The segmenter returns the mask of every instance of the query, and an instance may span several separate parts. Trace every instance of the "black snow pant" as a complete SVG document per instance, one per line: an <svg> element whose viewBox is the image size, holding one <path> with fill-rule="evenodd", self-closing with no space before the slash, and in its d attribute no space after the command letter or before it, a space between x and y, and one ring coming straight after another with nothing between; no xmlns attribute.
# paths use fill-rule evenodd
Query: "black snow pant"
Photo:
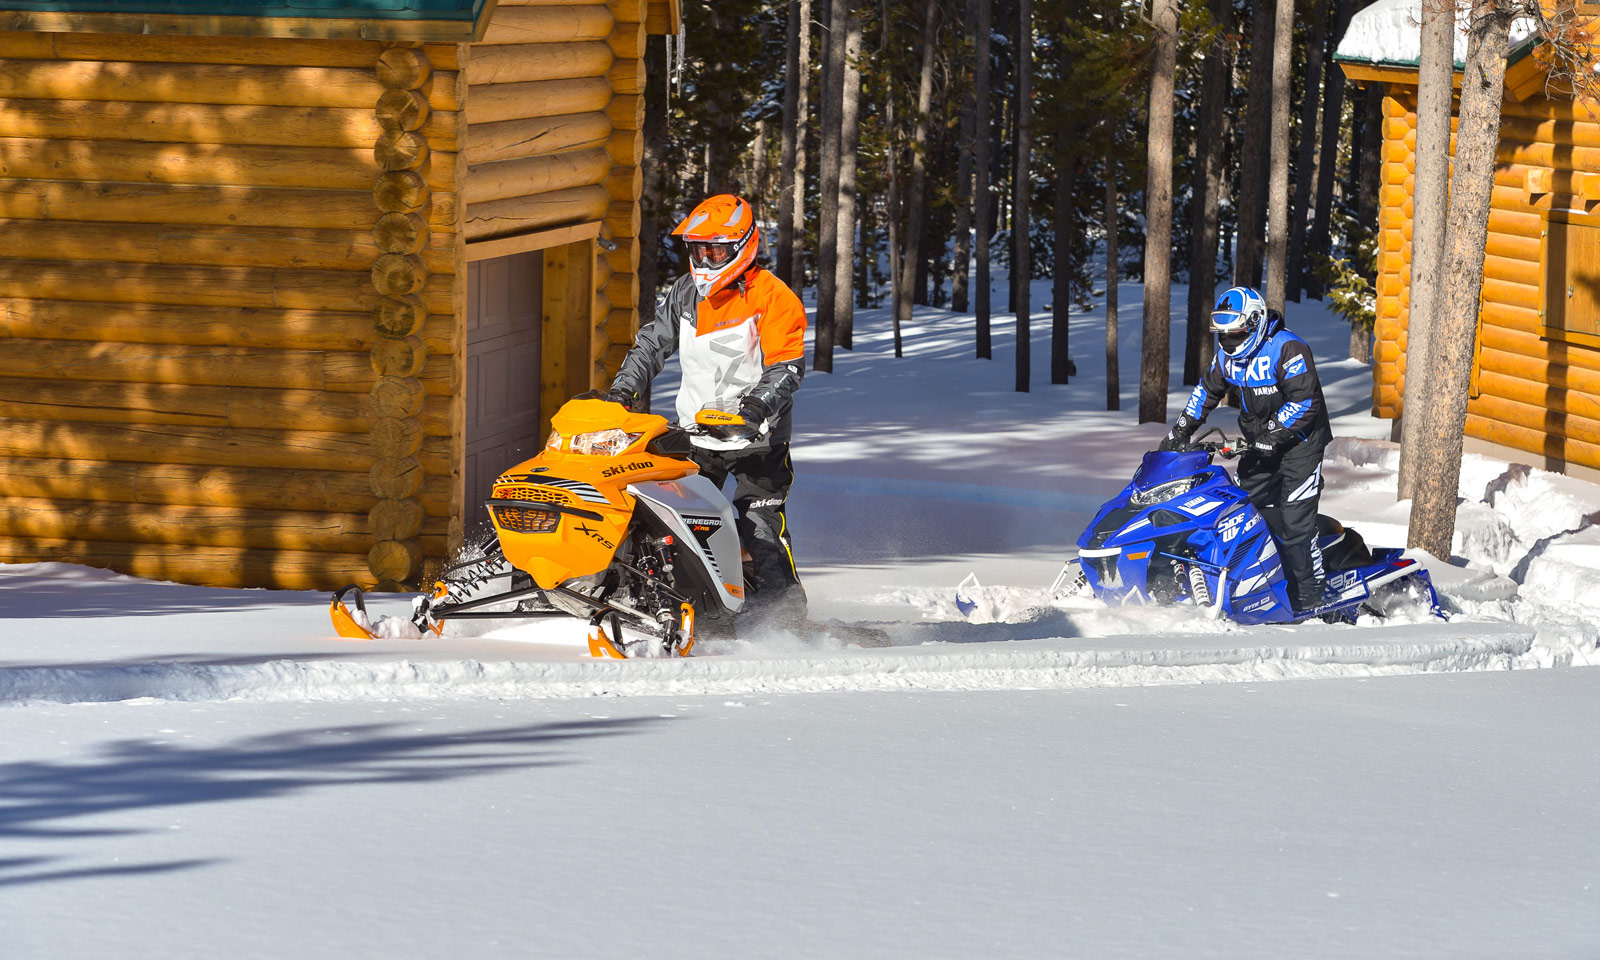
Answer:
<svg viewBox="0 0 1600 960"><path fill-rule="evenodd" d="M807 601L795 564L786 518L786 500L794 478L787 441L775 441L767 451L734 457L720 451L697 450L693 456L703 475L720 488L730 474L736 479L732 500L738 514L738 531L743 548L749 553L756 581L748 586L746 605L739 620L748 627L768 625L800 633L806 621Z"/></svg>
<svg viewBox="0 0 1600 960"><path fill-rule="evenodd" d="M1278 542L1291 600L1298 609L1308 609L1321 602L1324 580L1321 554L1317 542L1317 515L1323 481L1321 471L1324 445L1301 443L1278 455L1266 455L1251 450L1241 457L1237 475L1238 485L1248 493L1253 504L1263 513L1269 528Z"/></svg>

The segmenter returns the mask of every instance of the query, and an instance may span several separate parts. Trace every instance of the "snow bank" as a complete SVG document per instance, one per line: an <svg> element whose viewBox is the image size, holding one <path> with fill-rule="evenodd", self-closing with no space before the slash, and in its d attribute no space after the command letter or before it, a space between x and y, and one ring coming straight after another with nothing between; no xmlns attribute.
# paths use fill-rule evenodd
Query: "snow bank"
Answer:
<svg viewBox="0 0 1600 960"><path fill-rule="evenodd" d="M1138 686L1371 676L1513 668L1530 651L1533 631L1440 625L1416 627L1399 639L1389 630L1347 630L1309 642L1262 643L1259 633L1236 645L1181 645L1145 637L1152 647L1126 641L1103 649L1061 649L1059 642L1043 641L975 645L978 649L933 645L824 656L716 656L685 659L580 662L447 660L274 660L252 663L156 662L65 667L17 667L0 670L0 702L105 702L146 698L175 701L507 700L696 695L730 696L847 691L967 691Z"/></svg>

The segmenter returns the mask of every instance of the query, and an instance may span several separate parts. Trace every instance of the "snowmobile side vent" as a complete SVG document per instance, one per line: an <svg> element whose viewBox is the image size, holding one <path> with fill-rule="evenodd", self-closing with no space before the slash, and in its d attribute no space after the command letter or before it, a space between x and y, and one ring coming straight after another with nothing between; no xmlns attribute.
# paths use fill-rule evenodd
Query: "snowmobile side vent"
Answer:
<svg viewBox="0 0 1600 960"><path fill-rule="evenodd" d="M497 499L543 501L557 503L563 503L574 497L571 493L551 487L520 485L494 487L493 496Z"/></svg>

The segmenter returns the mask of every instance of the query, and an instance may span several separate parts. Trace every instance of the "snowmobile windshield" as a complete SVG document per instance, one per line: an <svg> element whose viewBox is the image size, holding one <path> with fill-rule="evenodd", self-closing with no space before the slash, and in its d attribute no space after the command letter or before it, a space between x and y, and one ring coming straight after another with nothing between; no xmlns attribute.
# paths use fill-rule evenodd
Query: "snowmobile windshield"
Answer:
<svg viewBox="0 0 1600 960"><path fill-rule="evenodd" d="M1189 478L1204 471L1210 464L1209 455L1202 451L1176 452L1153 451L1146 454L1133 479L1134 486L1141 491L1147 491L1162 485Z"/></svg>

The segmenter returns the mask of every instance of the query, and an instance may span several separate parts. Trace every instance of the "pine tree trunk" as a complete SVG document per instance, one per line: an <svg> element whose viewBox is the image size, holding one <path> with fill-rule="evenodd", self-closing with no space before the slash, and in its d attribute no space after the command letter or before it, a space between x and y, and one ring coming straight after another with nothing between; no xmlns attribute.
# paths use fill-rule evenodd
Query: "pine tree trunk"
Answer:
<svg viewBox="0 0 1600 960"><path fill-rule="evenodd" d="M1274 0L1251 0L1252 20L1245 123L1239 149L1239 194L1237 200L1237 232L1235 264L1233 279L1234 285L1260 287L1263 259L1262 240L1265 220L1266 172L1269 148L1272 94Z"/></svg>
<svg viewBox="0 0 1600 960"><path fill-rule="evenodd" d="M856 193L856 208L860 239L856 257L855 284L855 307L864 308L871 306L874 291L874 282L870 265L876 262L878 246L878 224L872 196L858 189Z"/></svg>
<svg viewBox="0 0 1600 960"><path fill-rule="evenodd" d="M799 0L800 31L798 36L797 69L798 85L795 118L795 156L793 176L793 209L790 227L792 241L791 262L789 269L789 284L797 294L803 295L806 277L804 244L805 228L805 194L808 160L808 132L810 116L809 93L810 89L812 0Z"/></svg>
<svg viewBox="0 0 1600 960"><path fill-rule="evenodd" d="M1214 302L1220 199L1225 186L1224 155L1229 68L1227 35L1232 29L1232 0L1210 0L1210 12L1218 34L1206 55L1201 81L1198 132L1200 138L1193 190L1189 265L1189 283L1186 307L1186 345L1183 383L1196 384L1209 362L1209 316Z"/></svg>
<svg viewBox="0 0 1600 960"><path fill-rule="evenodd" d="M797 140L803 139L803 125L800 120L799 97L803 85L799 64L799 52L802 29L800 15L801 0L788 0L788 16L782 134L780 142L779 202L777 247L774 273L787 284L791 285L795 237L795 215L796 150Z"/></svg>
<svg viewBox="0 0 1600 960"><path fill-rule="evenodd" d="M1029 234L1031 191L1031 137L1032 0L1018 0L1018 38L1016 58L1017 82L1017 102L1016 163L1014 168L1013 267L1017 342L1015 390L1029 393L1031 365L1030 323L1031 319L1031 247Z"/></svg>
<svg viewBox="0 0 1600 960"><path fill-rule="evenodd" d="M988 360L992 356L990 321L991 304L990 241L992 234L991 190L992 174L990 99L992 8L993 0L976 0L977 10L975 32L974 156L975 286L975 357Z"/></svg>
<svg viewBox="0 0 1600 960"><path fill-rule="evenodd" d="M1447 293L1443 282L1448 206L1453 83L1455 0L1423 0L1422 13L1413 205L1413 231L1406 329L1405 366L1402 373L1402 434L1397 489L1399 499L1411 499L1423 458L1429 455L1429 445L1423 440L1424 418L1409 417L1405 397L1432 397L1428 359L1434 355L1430 337L1444 311Z"/></svg>
<svg viewBox="0 0 1600 960"><path fill-rule="evenodd" d="M956 214L951 306L953 312L964 313L969 309L970 264L972 249L973 151L975 147L976 111L975 92L970 84L964 86L958 150L956 194ZM966 0L966 23L976 23L978 0Z"/></svg>
<svg viewBox="0 0 1600 960"><path fill-rule="evenodd" d="M1383 102L1385 98L1385 84L1371 82L1366 89L1364 100L1364 127L1357 166L1358 186L1356 193L1360 224L1375 234L1377 229L1379 182L1381 175Z"/></svg>
<svg viewBox="0 0 1600 960"><path fill-rule="evenodd" d="M1313 219L1307 249L1307 262L1302 268L1302 281L1308 294L1318 299L1322 298L1322 281L1312 270L1327 258L1331 250L1329 229L1345 95L1345 74L1332 60L1332 52L1348 27L1352 11L1352 0L1338 0L1333 35L1335 42L1328 44L1328 57L1324 67L1326 75L1322 108L1322 131L1318 146L1319 157Z"/></svg>
<svg viewBox="0 0 1600 960"><path fill-rule="evenodd" d="M1452 279L1441 291L1447 306L1431 334L1427 402L1406 417L1423 420L1407 543L1443 559L1451 556L1471 371L1477 326L1506 67L1506 50L1511 13L1495 0L1476 0L1468 30L1469 44L1463 73L1454 172L1451 181L1444 275Z"/></svg>
<svg viewBox="0 0 1600 960"><path fill-rule="evenodd" d="M1072 365L1069 337L1073 271L1072 259L1075 230L1074 191L1076 176L1076 160L1072 149L1077 140L1076 123L1070 120L1062 124L1055 138L1056 187L1054 201L1054 243L1051 348L1051 384L1069 384ZM1063 54L1061 67L1063 77L1071 75L1070 60Z"/></svg>
<svg viewBox="0 0 1600 960"><path fill-rule="evenodd" d="M1294 0L1277 0L1274 38L1272 116L1269 184L1266 300L1268 308L1283 311L1286 301L1289 212L1288 178L1290 125L1290 70L1291 66Z"/></svg>
<svg viewBox="0 0 1600 960"><path fill-rule="evenodd" d="M888 191L887 202L887 230L890 289L890 311L893 335L894 357L901 357L903 345L898 303L898 293L901 283L902 241L903 234L899 154L900 130L896 123L894 98L889 96L885 105L885 124L887 136L886 158Z"/></svg>
<svg viewBox="0 0 1600 960"><path fill-rule="evenodd" d="M752 205L758 217L764 218L768 212L766 185L766 146L767 124L764 118L755 123L755 133L751 146L751 170L749 194L746 198Z"/></svg>
<svg viewBox="0 0 1600 960"><path fill-rule="evenodd" d="M1108 146L1105 161L1105 188L1104 223L1106 254L1105 329L1106 409L1113 412L1120 409L1118 322L1118 284L1119 280L1117 167L1114 144Z"/></svg>
<svg viewBox="0 0 1600 960"><path fill-rule="evenodd" d="M832 373L836 328L835 314L837 279L840 171L845 48L851 0L829 0L830 5L824 45L819 207L818 269L813 369Z"/></svg>
<svg viewBox="0 0 1600 960"><path fill-rule="evenodd" d="M895 290L895 322L898 329L909 323L921 259L921 247L925 217L926 155L932 95L932 84L938 11L938 0L927 0L918 93L918 102L911 148L911 177L906 204L905 228L900 280Z"/></svg>
<svg viewBox="0 0 1600 960"><path fill-rule="evenodd" d="M1348 353L1350 358L1367 365L1372 364L1372 330L1357 324L1351 324Z"/></svg>
<svg viewBox="0 0 1600 960"><path fill-rule="evenodd" d="M1170 270L1172 219L1172 176L1174 109L1174 84L1178 14L1175 0L1155 0L1152 12L1155 32L1148 115L1145 264L1144 269L1143 334L1139 413L1139 422L1166 422L1170 365Z"/></svg>
<svg viewBox="0 0 1600 960"><path fill-rule="evenodd" d="M1306 230L1313 185L1317 179L1319 111L1322 97L1322 77L1328 8L1327 0L1313 0L1310 11L1311 25L1307 43L1305 72L1300 113L1300 130L1290 222L1286 268L1286 297L1298 303L1305 284L1305 266Z"/></svg>
<svg viewBox="0 0 1600 960"><path fill-rule="evenodd" d="M643 133L644 147L642 166L641 217L639 236L640 252L638 273L640 282L639 311L641 326L654 320L656 295L660 277L659 260L661 245L662 217L665 212L665 194L664 157L668 112L666 66L666 38L650 37L646 49L646 66L645 113Z"/></svg>
<svg viewBox="0 0 1600 960"><path fill-rule="evenodd" d="M852 12L847 23L841 115L841 150L839 182L834 320L836 347L853 350L853 280L856 257L857 165L860 129L859 108L861 82L860 61L862 38L862 24L859 12Z"/></svg>

